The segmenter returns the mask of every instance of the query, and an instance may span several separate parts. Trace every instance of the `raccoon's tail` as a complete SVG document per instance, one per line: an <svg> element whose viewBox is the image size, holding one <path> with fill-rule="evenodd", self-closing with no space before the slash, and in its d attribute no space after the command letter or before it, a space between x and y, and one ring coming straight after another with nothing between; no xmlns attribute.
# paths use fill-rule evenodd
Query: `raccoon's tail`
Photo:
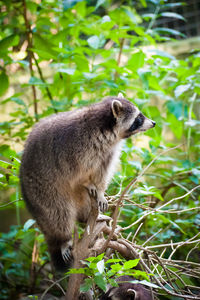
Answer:
<svg viewBox="0 0 200 300"><path fill-rule="evenodd" d="M57 271L63 272L67 272L67 270L73 266L72 244L71 240L67 241L64 242L57 239L54 239L50 238L52 239L47 241L49 251L53 265Z"/></svg>

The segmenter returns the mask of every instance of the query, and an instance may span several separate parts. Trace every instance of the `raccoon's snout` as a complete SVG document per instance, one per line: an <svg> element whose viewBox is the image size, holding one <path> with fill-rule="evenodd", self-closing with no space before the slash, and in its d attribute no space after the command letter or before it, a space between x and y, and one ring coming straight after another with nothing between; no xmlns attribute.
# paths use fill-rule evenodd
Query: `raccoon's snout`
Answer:
<svg viewBox="0 0 200 300"><path fill-rule="evenodd" d="M141 127L141 131L145 131L154 127L155 127L156 123L156 122L152 120L145 117L143 124Z"/></svg>

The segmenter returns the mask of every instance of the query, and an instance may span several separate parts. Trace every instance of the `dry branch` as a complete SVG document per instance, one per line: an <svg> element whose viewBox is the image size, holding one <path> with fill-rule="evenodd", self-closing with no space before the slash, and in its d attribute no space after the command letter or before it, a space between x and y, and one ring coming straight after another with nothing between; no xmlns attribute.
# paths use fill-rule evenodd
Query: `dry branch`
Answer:
<svg viewBox="0 0 200 300"><path fill-rule="evenodd" d="M186 241L150 246L149 243L163 230L160 229L143 243L143 245L138 245L136 241L138 233L143 223L139 222L151 214L158 212L163 214L168 212L175 213L172 209L164 211L163 208L193 193L199 186L187 191L184 195L174 198L163 204L157 208L153 208L142 205L140 206L144 211L143 216L126 228L117 228L119 213L119 207L123 205L123 201L127 196L128 190L139 180L158 157L177 147L165 150L165 151L153 159L151 163L143 170L137 178L132 180L128 186L126 187L117 201L113 217L109 225L106 219L97 223L98 210L97 202L93 201L92 210L89 217L83 237L79 240L75 230L74 248L73 252L74 258L74 268L78 268L82 267L81 261L90 256L95 256L105 252L107 257L116 251L127 260L139 258L140 260L138 268L149 274L155 275L150 277L150 281L158 287L157 294L161 290L170 295L185 299L200 299L198 292L198 288L187 284L182 274L195 278L200 278L200 267L198 263L187 261L188 257L184 260L178 261L172 259L172 255L182 246L193 244L195 250L200 244L199 233ZM84 278L84 274L72 274L69 279L68 288L65 300L75 300L79 299L79 295L80 285ZM137 224L140 223L139 227L135 232L129 234L127 239L123 237L124 230L128 229ZM172 247L172 251L167 260L163 257L168 247Z"/></svg>

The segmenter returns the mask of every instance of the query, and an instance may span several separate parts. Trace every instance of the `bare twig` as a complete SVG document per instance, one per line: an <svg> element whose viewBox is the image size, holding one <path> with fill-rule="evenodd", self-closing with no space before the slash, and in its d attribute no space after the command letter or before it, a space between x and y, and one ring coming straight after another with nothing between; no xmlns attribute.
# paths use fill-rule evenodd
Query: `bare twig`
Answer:
<svg viewBox="0 0 200 300"><path fill-rule="evenodd" d="M57 109L55 108L54 107L53 98L51 94L50 89L48 87L43 75L42 71L36 58L33 52L32 55L32 56L35 62L35 64L37 68L38 72L40 76L40 78L43 82L45 84L45 88L48 96L53 108L55 113L57 113Z"/></svg>
<svg viewBox="0 0 200 300"><path fill-rule="evenodd" d="M113 219L112 230L109 235L108 238L102 248L102 252L104 252L106 248L107 249L109 241L112 239L117 223L117 220L119 216L119 208L124 198L124 197L128 191L144 174L155 161L161 156L167 153L168 152L178 148L182 146L184 144L180 144L180 145L167 149L158 155L143 169L141 173L128 184L121 194L121 195L117 202L113 215Z"/></svg>
<svg viewBox="0 0 200 300"><path fill-rule="evenodd" d="M33 77L34 75L32 60L33 58L33 54L31 48L32 50L32 33L30 25L28 20L27 11L26 0L23 0L24 15L24 19L26 28L27 39L28 43L28 50L29 68L31 76ZM32 85L33 98L34 108L34 112L36 121L38 121L38 111L37 102L36 89L34 85Z"/></svg>
<svg viewBox="0 0 200 300"><path fill-rule="evenodd" d="M119 66L121 61L122 51L123 51L123 47L125 40L125 38L121 38L120 41L120 47L119 54L117 60L117 65ZM118 74L117 70L116 69L114 76L114 80L116 81Z"/></svg>
<svg viewBox="0 0 200 300"><path fill-rule="evenodd" d="M132 241L133 243L139 231L144 223L141 223L138 227L134 234L133 239L132 237Z"/></svg>
<svg viewBox="0 0 200 300"><path fill-rule="evenodd" d="M60 282L66 278L68 276L66 275L64 276L58 280L54 281L43 293L40 298L40 300L43 300L44 296L47 294L50 289L56 285L60 284L58 283Z"/></svg>
<svg viewBox="0 0 200 300"><path fill-rule="evenodd" d="M37 273L36 268L39 256L38 243L37 239L38 233L39 232L36 232L35 237L32 253L32 258L30 274L30 293L32 293L35 287L36 279L37 278L36 275Z"/></svg>
<svg viewBox="0 0 200 300"><path fill-rule="evenodd" d="M17 199L19 200L15 200L2 205L0 205L0 208L5 207L17 202L22 201L24 200L21 199Z"/></svg>
<svg viewBox="0 0 200 300"><path fill-rule="evenodd" d="M131 224L128 226L121 229L123 231L128 229L134 226L149 215L150 215L156 212L163 213L173 213L177 212L180 213L183 211L175 211L171 210L167 211L162 210L163 207L165 207L175 201L178 200L182 199L186 197L192 193L197 189L200 188L200 184L189 191L185 194L181 196L174 198L170 200L161 206L155 209L153 208L142 206L147 210L151 210L147 212L136 221ZM193 209L187 209L184 211L189 211L195 209L196 208L192 208ZM199 207L195 207L197 208L196 209L199 209ZM135 204L136 206L138 205L136 204ZM141 205L140 206L141 208Z"/></svg>

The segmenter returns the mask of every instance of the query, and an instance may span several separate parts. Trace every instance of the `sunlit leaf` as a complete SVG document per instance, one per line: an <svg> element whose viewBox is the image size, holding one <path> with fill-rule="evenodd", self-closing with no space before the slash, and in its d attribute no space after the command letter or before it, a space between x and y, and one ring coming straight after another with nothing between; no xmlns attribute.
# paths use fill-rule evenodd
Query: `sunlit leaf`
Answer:
<svg viewBox="0 0 200 300"><path fill-rule="evenodd" d="M100 45L100 40L98 36L97 35L93 35L95 36L91 36L90 39L89 37L87 41L90 47L94 49L98 49Z"/></svg>
<svg viewBox="0 0 200 300"><path fill-rule="evenodd" d="M95 9L97 9L97 8L105 3L105 0L98 0L96 4Z"/></svg>
<svg viewBox="0 0 200 300"><path fill-rule="evenodd" d="M173 18L179 19L185 21L186 21L184 17L181 15L177 13L171 12L163 12L159 14L161 15L159 16Z"/></svg>
<svg viewBox="0 0 200 300"><path fill-rule="evenodd" d="M175 36L177 36L175 35L185 37L185 35L179 31L169 28L161 27L157 27L153 29L154 31L159 33L162 34L167 34Z"/></svg>
<svg viewBox="0 0 200 300"><path fill-rule="evenodd" d="M186 85L181 85L177 86L174 92L176 98L180 97L181 95L190 89L191 85L192 84L184 84Z"/></svg>
<svg viewBox="0 0 200 300"><path fill-rule="evenodd" d="M100 260L97 264L97 268L100 274L102 274L104 270L104 260Z"/></svg>
<svg viewBox="0 0 200 300"><path fill-rule="evenodd" d="M136 267L138 264L140 259L136 259L134 260L130 260L124 263L123 268L125 270L126 270Z"/></svg>
<svg viewBox="0 0 200 300"><path fill-rule="evenodd" d="M24 230L26 231L34 224L35 224L36 221L32 219L30 219L27 221L26 222L24 225Z"/></svg>

